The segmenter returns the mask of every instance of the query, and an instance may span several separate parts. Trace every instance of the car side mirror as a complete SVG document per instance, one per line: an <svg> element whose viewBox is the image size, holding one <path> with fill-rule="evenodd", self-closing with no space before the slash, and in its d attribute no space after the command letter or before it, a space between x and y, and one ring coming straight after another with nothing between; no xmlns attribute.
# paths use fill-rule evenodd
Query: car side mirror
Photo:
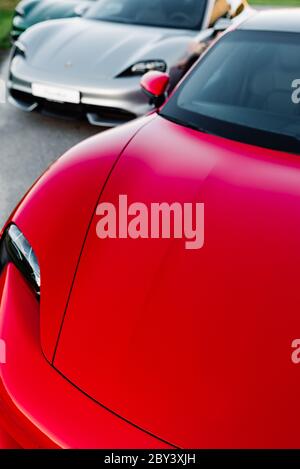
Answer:
<svg viewBox="0 0 300 469"><path fill-rule="evenodd" d="M227 30L232 24L232 20L229 18L222 17L217 20L213 26L214 31L217 33L223 32Z"/></svg>
<svg viewBox="0 0 300 469"><path fill-rule="evenodd" d="M163 103L165 101L167 88L170 82L170 78L169 74L157 71L150 71L143 76L140 83L143 90L151 99L151 103L155 105L156 108L160 107Z"/></svg>

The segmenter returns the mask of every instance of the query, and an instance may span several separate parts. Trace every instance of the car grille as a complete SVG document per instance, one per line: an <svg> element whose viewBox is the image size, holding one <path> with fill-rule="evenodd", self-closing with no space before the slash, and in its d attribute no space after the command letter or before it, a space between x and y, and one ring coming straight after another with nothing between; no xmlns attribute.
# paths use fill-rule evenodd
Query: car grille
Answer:
<svg viewBox="0 0 300 469"><path fill-rule="evenodd" d="M87 116L91 116L88 120L93 123L101 125L101 122L113 125L116 125L128 122L138 117L133 113L120 109L101 106L95 106L80 104L79 105L73 104L51 102L41 98L37 98L28 93L14 89L10 89L10 93L12 97L23 105L31 105L34 103L38 103L38 108L41 112L49 115L62 116L74 119L87 118Z"/></svg>

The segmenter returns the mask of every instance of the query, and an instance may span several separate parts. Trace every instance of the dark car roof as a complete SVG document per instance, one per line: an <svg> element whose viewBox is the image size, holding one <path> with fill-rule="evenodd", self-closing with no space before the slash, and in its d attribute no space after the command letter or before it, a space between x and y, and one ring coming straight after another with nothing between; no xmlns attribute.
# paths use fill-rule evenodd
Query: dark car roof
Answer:
<svg viewBox="0 0 300 469"><path fill-rule="evenodd" d="M300 8L286 8L284 9L273 9L260 12L252 16L240 25L238 29L247 30L267 31L290 32L300 32Z"/></svg>

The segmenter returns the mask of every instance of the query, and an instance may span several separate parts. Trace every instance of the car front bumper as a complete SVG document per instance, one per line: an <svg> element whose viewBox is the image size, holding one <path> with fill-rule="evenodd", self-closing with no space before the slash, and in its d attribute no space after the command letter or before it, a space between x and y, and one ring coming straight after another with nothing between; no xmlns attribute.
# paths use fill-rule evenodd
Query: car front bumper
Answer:
<svg viewBox="0 0 300 469"><path fill-rule="evenodd" d="M47 113L76 117L84 116L92 124L107 127L113 127L129 121L146 114L154 108L149 102L149 98L142 91L140 85L140 77L121 78L96 80L89 84L82 84L81 80L69 79L68 74L63 72L59 75L55 75L55 79L49 78L49 74L40 70L32 69L22 57L17 56L12 58L7 86L8 98L11 103L21 109L30 112L36 110ZM55 102L33 96L32 87L33 83L53 86L80 91L80 104L72 104Z"/></svg>
<svg viewBox="0 0 300 469"><path fill-rule="evenodd" d="M0 364L0 447L47 448L104 448L129 449L136 448L151 449L171 448L165 443L121 418L87 396L65 379L45 358L40 347L39 303L35 295L21 274L13 264L8 264L0 276L0 338L6 345L6 363Z"/></svg>

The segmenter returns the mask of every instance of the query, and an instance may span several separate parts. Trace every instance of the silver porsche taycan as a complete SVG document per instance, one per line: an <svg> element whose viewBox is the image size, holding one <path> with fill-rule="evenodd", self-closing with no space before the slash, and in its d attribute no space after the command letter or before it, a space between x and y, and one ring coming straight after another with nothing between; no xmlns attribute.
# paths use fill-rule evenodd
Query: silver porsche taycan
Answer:
<svg viewBox="0 0 300 469"><path fill-rule="evenodd" d="M84 114L90 123L103 126L114 126L144 114L151 110L152 105L140 89L140 76L150 70L169 71L175 81L181 76L176 67L186 55L190 45L196 38L199 43L207 41L214 35L216 30L212 27L217 18L224 16L228 18L235 15L236 6L242 2L234 0L188 0L99 0L78 18L47 21L28 29L15 44L12 51L7 89L9 101L23 110L29 111L38 110L43 112L75 116Z"/></svg>

